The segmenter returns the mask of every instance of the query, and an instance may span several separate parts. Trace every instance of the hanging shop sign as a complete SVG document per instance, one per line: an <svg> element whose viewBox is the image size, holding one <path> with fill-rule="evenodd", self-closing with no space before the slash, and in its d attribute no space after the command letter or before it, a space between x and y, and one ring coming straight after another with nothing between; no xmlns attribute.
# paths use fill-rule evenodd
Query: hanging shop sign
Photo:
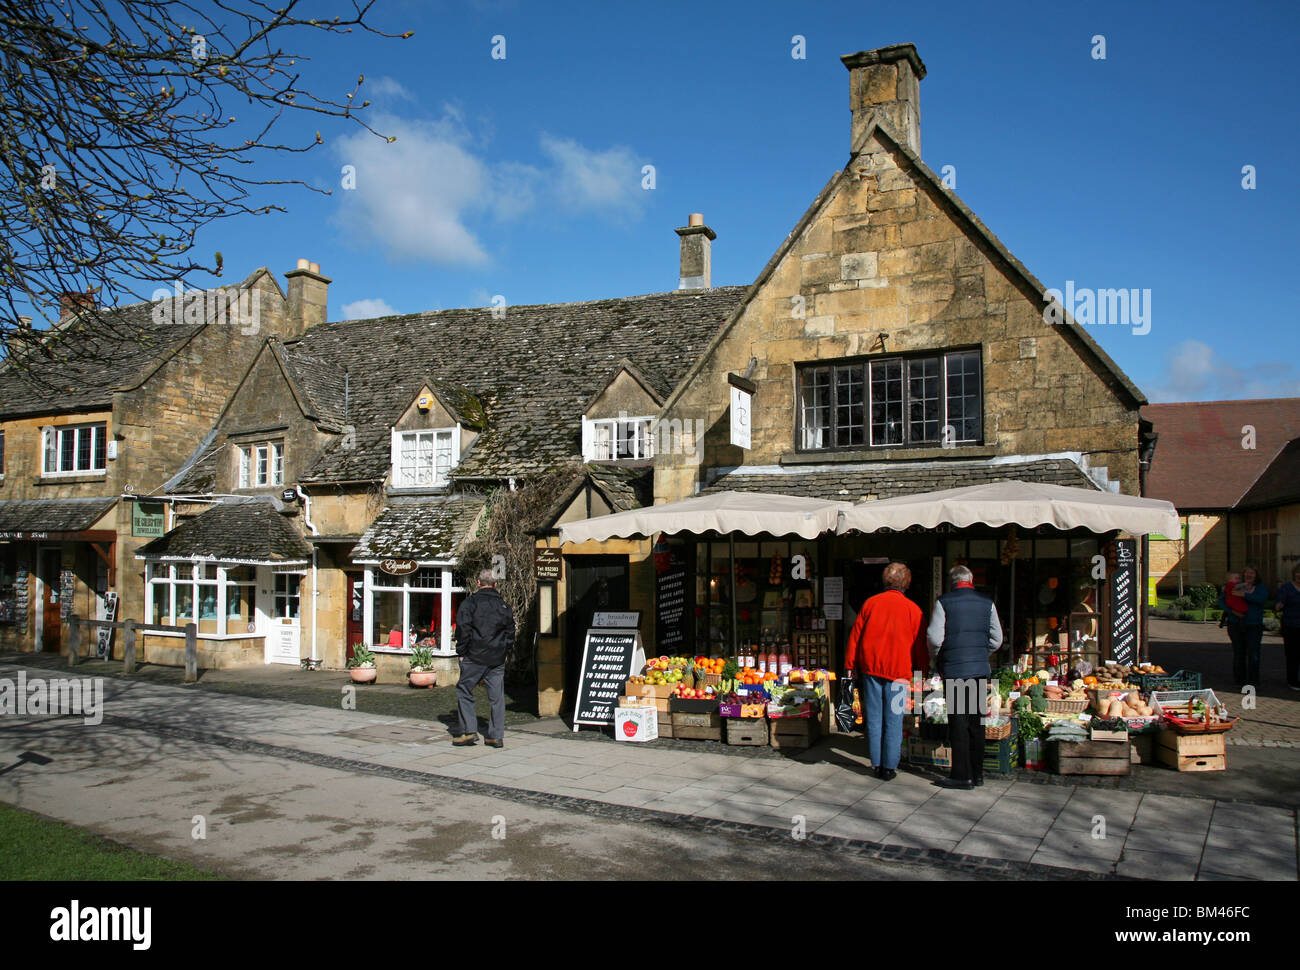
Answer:
<svg viewBox="0 0 1300 970"><path fill-rule="evenodd" d="M131 518L132 537L154 538L163 536L165 531L164 524L164 505L160 502L133 502Z"/></svg>
<svg viewBox="0 0 1300 970"><path fill-rule="evenodd" d="M418 569L418 562L412 559L405 559L389 558L381 561L380 566L380 570L388 575L399 576L409 575Z"/></svg>
<svg viewBox="0 0 1300 970"><path fill-rule="evenodd" d="M751 449L751 442L752 397L756 390L756 386L752 381L734 374L728 374L730 397L730 443L743 449Z"/></svg>
<svg viewBox="0 0 1300 970"><path fill-rule="evenodd" d="M550 583L559 582L562 577L562 556L559 549L534 549L534 560L535 580L540 583Z"/></svg>

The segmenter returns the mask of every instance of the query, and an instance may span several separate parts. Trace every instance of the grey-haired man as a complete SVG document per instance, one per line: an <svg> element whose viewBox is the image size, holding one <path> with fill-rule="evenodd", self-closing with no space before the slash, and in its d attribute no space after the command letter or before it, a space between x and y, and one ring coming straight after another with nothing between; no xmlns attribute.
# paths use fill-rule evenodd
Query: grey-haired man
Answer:
<svg viewBox="0 0 1300 970"><path fill-rule="evenodd" d="M460 675L457 687L458 711L460 724L459 733L452 741L455 746L472 746L478 739L473 690L481 680L485 685L490 706L490 719L485 743L491 747L503 748L505 702L504 693L505 660L515 638L515 620L512 612L496 588L496 579L491 569L484 569L477 575L477 590L459 606L456 621L457 652L460 659Z"/></svg>

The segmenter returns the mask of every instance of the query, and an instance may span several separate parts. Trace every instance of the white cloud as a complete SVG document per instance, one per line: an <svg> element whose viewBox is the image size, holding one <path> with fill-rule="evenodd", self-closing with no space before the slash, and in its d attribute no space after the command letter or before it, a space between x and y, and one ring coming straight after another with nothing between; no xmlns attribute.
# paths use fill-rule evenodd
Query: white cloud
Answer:
<svg viewBox="0 0 1300 970"><path fill-rule="evenodd" d="M467 128L462 113L453 105L444 105L442 119L434 121L405 118L384 112L367 120L376 130L397 140L390 143L362 130L338 140L334 149L341 164L355 167L355 188L334 190L339 202L338 221L361 244L380 246L395 258L453 266L485 266L492 260L472 225L476 217L510 221L545 207L554 219L579 212L621 218L639 214L644 203L638 160L629 148L589 149L575 141L543 134L540 138L541 166L526 162L489 160Z"/></svg>
<svg viewBox="0 0 1300 970"><path fill-rule="evenodd" d="M342 305L341 310L344 320L357 320L394 315L398 312L381 298L367 298Z"/></svg>
<svg viewBox="0 0 1300 970"><path fill-rule="evenodd" d="M560 138L543 133L541 137L541 150L554 164L553 181L554 192L562 204L582 210L601 210L618 214L638 213L646 194L641 188L641 163L629 148L619 146L600 151L588 149L572 139Z"/></svg>
<svg viewBox="0 0 1300 970"><path fill-rule="evenodd" d="M394 78L385 76L367 78L362 85L360 91L361 100L369 100L373 102L380 100L414 100L413 96L407 88Z"/></svg>
<svg viewBox="0 0 1300 970"><path fill-rule="evenodd" d="M1291 364L1279 361L1250 362L1245 366L1238 366L1238 361L1250 359L1236 352L1219 350L1200 340L1189 339L1178 345L1169 359L1163 380L1151 389L1150 398L1154 403L1246 399L1300 396L1300 380Z"/></svg>

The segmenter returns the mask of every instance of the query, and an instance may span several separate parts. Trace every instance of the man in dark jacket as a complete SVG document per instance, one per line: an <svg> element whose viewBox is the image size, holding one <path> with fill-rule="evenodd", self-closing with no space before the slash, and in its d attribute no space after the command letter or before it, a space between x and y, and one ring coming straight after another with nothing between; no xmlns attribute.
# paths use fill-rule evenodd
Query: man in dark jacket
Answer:
<svg viewBox="0 0 1300 970"><path fill-rule="evenodd" d="M991 675L989 656L1002 644L1002 630L993 602L974 589L972 572L965 566L957 565L949 571L954 589L937 600L927 632L944 683L952 761L950 778L939 783L944 787L968 790L983 784L984 730L980 719L987 709L988 680Z"/></svg>
<svg viewBox="0 0 1300 970"><path fill-rule="evenodd" d="M512 612L496 589L496 580L490 568L478 573L476 591L459 606L456 621L457 652L460 659L460 674L457 686L460 732L453 740L455 746L468 746L477 743L477 719L472 691L481 680L485 684L491 709L486 744L498 748L503 747L504 721L504 674L506 657L515 639L515 621Z"/></svg>

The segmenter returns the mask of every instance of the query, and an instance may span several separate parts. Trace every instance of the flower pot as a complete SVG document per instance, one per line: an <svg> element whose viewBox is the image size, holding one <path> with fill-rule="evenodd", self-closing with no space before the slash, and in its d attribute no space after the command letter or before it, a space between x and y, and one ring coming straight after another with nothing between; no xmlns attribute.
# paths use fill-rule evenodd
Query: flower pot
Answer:
<svg viewBox="0 0 1300 970"><path fill-rule="evenodd" d="M410 686L417 688L431 688L435 686L437 681L437 672L432 670L425 671L409 671L408 675Z"/></svg>
<svg viewBox="0 0 1300 970"><path fill-rule="evenodd" d="M377 677L377 667L355 667L348 670L351 678L354 683L370 683L375 681Z"/></svg>

